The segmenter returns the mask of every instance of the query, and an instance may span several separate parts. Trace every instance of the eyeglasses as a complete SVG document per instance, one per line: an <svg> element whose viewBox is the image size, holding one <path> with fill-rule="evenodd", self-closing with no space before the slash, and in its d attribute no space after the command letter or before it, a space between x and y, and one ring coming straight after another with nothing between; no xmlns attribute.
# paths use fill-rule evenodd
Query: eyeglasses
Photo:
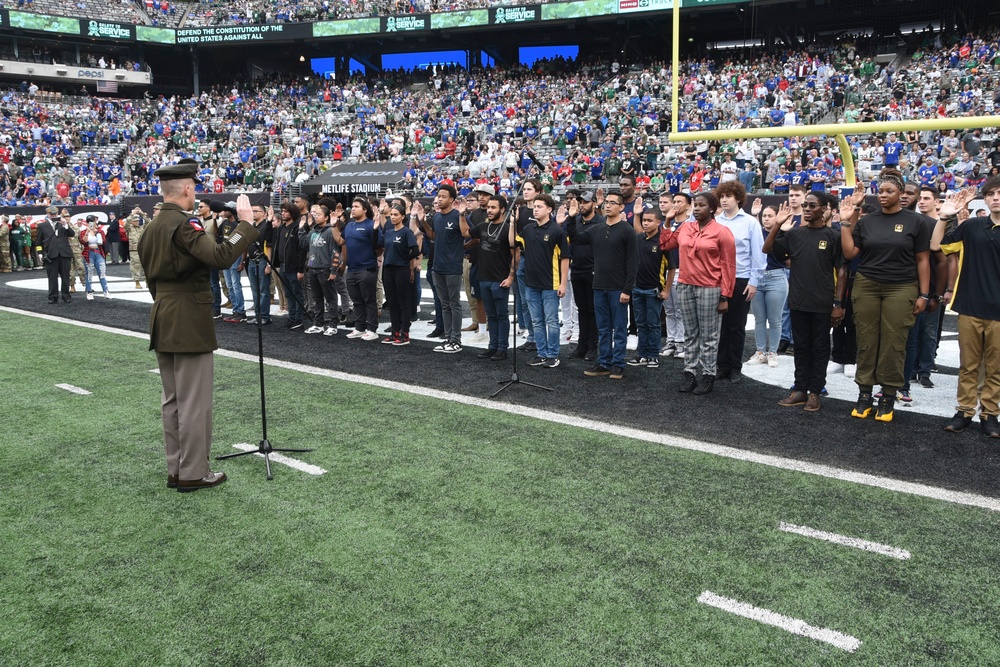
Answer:
<svg viewBox="0 0 1000 667"><path fill-rule="evenodd" d="M612 200L606 200L604 205L609 205L622 206L625 204Z"/></svg>
<svg viewBox="0 0 1000 667"><path fill-rule="evenodd" d="M806 209L818 208L822 208L822 205L820 203L810 202L803 202L802 207Z"/></svg>

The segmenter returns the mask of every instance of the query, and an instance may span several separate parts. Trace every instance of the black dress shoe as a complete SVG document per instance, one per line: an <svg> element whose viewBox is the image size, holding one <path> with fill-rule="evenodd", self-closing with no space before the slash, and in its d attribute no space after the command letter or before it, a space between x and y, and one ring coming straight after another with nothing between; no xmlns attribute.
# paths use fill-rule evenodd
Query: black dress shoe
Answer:
<svg viewBox="0 0 1000 667"><path fill-rule="evenodd" d="M971 426L972 422L972 416L966 416L963 412L959 411L954 416L945 426L944 430L957 433L963 431Z"/></svg>
<svg viewBox="0 0 1000 667"><path fill-rule="evenodd" d="M727 369L726 370L722 369L718 369L714 377L715 380L724 380L730 378L731 371Z"/></svg>
<svg viewBox="0 0 1000 667"><path fill-rule="evenodd" d="M993 438L1000 438L1000 424L997 415L991 415L984 417L980 415L981 432L988 437Z"/></svg>
<svg viewBox="0 0 1000 667"><path fill-rule="evenodd" d="M72 297L71 296L67 294L62 296L62 300L67 303L71 301L72 299Z"/></svg>
<svg viewBox="0 0 1000 667"><path fill-rule="evenodd" d="M491 361L503 361L507 360L508 356L507 351L499 352L494 354L490 358Z"/></svg>
<svg viewBox="0 0 1000 667"><path fill-rule="evenodd" d="M167 480L167 488L174 489L178 488L178 475L168 475Z"/></svg>
<svg viewBox="0 0 1000 667"><path fill-rule="evenodd" d="M435 329L426 337L433 338L442 338L445 332L441 329Z"/></svg>
<svg viewBox="0 0 1000 667"><path fill-rule="evenodd" d="M227 478L225 473L217 472L211 472L203 478L196 480L178 480L177 492L190 492L206 488L217 486L225 482Z"/></svg>
<svg viewBox="0 0 1000 667"><path fill-rule="evenodd" d="M789 340L781 339L778 346L777 351L777 355L781 355L785 354L788 349L790 345Z"/></svg>
<svg viewBox="0 0 1000 667"><path fill-rule="evenodd" d="M58 302L58 298L52 297L48 299L48 303L50 304L54 304Z"/></svg>
<svg viewBox="0 0 1000 667"><path fill-rule="evenodd" d="M520 350L530 352L537 352L537 347L536 343L532 342L526 342L517 348Z"/></svg>
<svg viewBox="0 0 1000 667"><path fill-rule="evenodd" d="M730 383L735 384L742 382L743 376L741 372L736 370L734 370L729 373L728 379Z"/></svg>
<svg viewBox="0 0 1000 667"><path fill-rule="evenodd" d="M588 348L585 346L577 345L572 355L573 357L578 358L585 358L588 351Z"/></svg>
<svg viewBox="0 0 1000 667"><path fill-rule="evenodd" d="M478 359L490 359L495 355L495 350L486 349L475 356Z"/></svg>
<svg viewBox="0 0 1000 667"><path fill-rule="evenodd" d="M588 349L584 357L584 361L592 362L596 360L596 352L592 349Z"/></svg>

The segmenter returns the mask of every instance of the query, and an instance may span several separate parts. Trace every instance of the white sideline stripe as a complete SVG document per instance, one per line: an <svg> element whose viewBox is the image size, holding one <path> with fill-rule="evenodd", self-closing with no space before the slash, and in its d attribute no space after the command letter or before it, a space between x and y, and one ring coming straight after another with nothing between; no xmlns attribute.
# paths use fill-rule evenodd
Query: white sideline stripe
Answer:
<svg viewBox="0 0 1000 667"><path fill-rule="evenodd" d="M277 452L273 452L268 456L273 462L285 464L290 467L312 475L321 475L327 472L325 469L286 456ZM246 443L238 443L233 445L234 448L244 451L255 451L259 447ZM256 455L263 458L263 454L257 453Z"/></svg>
<svg viewBox="0 0 1000 667"><path fill-rule="evenodd" d="M779 530L855 548L876 553L900 560L908 560L912 557L909 551L883 544L814 529L806 526L801 526L779 522Z"/></svg>
<svg viewBox="0 0 1000 667"><path fill-rule="evenodd" d="M55 386L58 388L63 389L72 393L80 395L92 395L92 392L73 385L67 384L56 384Z"/></svg>
<svg viewBox="0 0 1000 667"><path fill-rule="evenodd" d="M855 652L861 645L861 641L856 638L830 629L811 626L804 621L778 614L774 612L732 599L717 595L709 591L705 591L698 598L698 602L753 620L785 630L794 634L824 642L851 653Z"/></svg>
<svg viewBox="0 0 1000 667"><path fill-rule="evenodd" d="M519 416L526 416L545 421L653 443L786 470L794 471L886 490L1000 512L1000 499L967 492L957 491L819 464L743 450L682 437L608 424L594 420L561 414L527 406L498 402L415 385L410 385L357 374L351 374L273 359L265 358L266 365L352 383L373 386L497 411ZM57 316L37 313L0 305L0 311L136 338L148 341L148 334L83 322ZM257 357L238 352L220 349L217 355L257 363Z"/></svg>
<svg viewBox="0 0 1000 667"><path fill-rule="evenodd" d="M155 374L160 374L160 369L156 368L152 369L150 369L149 372Z"/></svg>

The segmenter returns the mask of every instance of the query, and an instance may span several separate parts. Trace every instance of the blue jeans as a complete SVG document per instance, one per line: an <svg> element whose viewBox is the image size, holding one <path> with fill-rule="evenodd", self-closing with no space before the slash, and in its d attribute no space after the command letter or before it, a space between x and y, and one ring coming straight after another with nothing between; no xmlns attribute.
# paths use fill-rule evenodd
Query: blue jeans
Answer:
<svg viewBox="0 0 1000 667"><path fill-rule="evenodd" d="M98 277L104 293L108 292L108 287L106 279L106 258L95 251L89 253L89 259L85 266L85 284L87 293L92 293L91 282L92 270ZM93 270L90 268L93 263Z"/></svg>
<svg viewBox="0 0 1000 667"><path fill-rule="evenodd" d="M559 321L559 299L556 289L541 289L525 286L525 297L531 317L532 329L535 333L535 341L537 348L537 356L546 359L554 359L558 357L560 346L559 336L560 332Z"/></svg>
<svg viewBox="0 0 1000 667"><path fill-rule="evenodd" d="M528 302L526 294L525 273L525 264L521 260L516 272L516 280L517 292L515 296L515 308L517 309L518 321L521 328L527 331L526 342L530 342L534 341L533 318L529 311Z"/></svg>
<svg viewBox="0 0 1000 667"><path fill-rule="evenodd" d="M784 269L773 269L765 271L757 287L757 292L751 303L751 307L755 320L755 343L757 352L776 352L782 336L783 326L783 314L787 300L788 284Z"/></svg>
<svg viewBox="0 0 1000 667"><path fill-rule="evenodd" d="M790 312L786 298L786 301L783 307L781 319L781 334L780 339L789 341L790 345L794 343L791 325ZM789 275L789 269L784 269L786 280L786 282Z"/></svg>
<svg viewBox="0 0 1000 667"><path fill-rule="evenodd" d="M232 307L234 314L241 314L245 312L245 307L241 282L241 272L238 268L242 261L242 256L233 263L230 268L224 270L224 277L229 290Z"/></svg>
<svg viewBox="0 0 1000 667"><path fill-rule="evenodd" d="M265 274L264 270L267 265L265 259L250 260L247 267L247 271L250 281L250 285L253 296L255 316L263 321L270 321L270 275Z"/></svg>
<svg viewBox="0 0 1000 667"><path fill-rule="evenodd" d="M296 273L292 272L280 271L284 286L287 292L288 322L297 324L303 322L304 316L304 311L303 306L304 300L304 296L301 284L297 277Z"/></svg>
<svg viewBox="0 0 1000 667"><path fill-rule="evenodd" d="M220 313L222 301L221 297L222 295L219 283L219 270L211 267L210 272L210 283L213 296L213 315L217 315Z"/></svg>
<svg viewBox="0 0 1000 667"><path fill-rule="evenodd" d="M500 352L505 352L508 347L510 328L508 300L510 289L501 286L499 281L480 281L480 296L486 313L489 338L488 348Z"/></svg>
<svg viewBox="0 0 1000 667"><path fill-rule="evenodd" d="M628 328L628 306L620 302L621 290L600 290L594 289L595 313L598 336L598 364L606 368L619 367L624 367ZM658 349L654 354L658 354Z"/></svg>
<svg viewBox="0 0 1000 667"><path fill-rule="evenodd" d="M906 354L904 366L904 384L903 389L910 390L910 378L915 374L919 377L929 376L933 367L936 354L938 326L942 312L940 305L933 313L922 313L917 315L914 323L909 332L906 345Z"/></svg>
<svg viewBox="0 0 1000 667"><path fill-rule="evenodd" d="M638 336L638 344L636 356L640 358L656 358L659 353L660 334L661 330L660 315L662 308L662 302L659 298L659 290L655 288L634 288L632 292L632 302Z"/></svg>

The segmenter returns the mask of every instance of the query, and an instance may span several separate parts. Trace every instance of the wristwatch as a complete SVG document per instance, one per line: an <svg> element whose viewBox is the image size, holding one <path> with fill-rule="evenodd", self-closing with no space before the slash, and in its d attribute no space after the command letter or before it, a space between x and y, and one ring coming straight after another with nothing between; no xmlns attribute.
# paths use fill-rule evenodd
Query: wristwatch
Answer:
<svg viewBox="0 0 1000 667"><path fill-rule="evenodd" d="M726 302L724 303L728 303L730 299L729 297L721 296L720 295L719 302L721 303Z"/></svg>
<svg viewBox="0 0 1000 667"><path fill-rule="evenodd" d="M841 308L842 306L842 301L840 300L835 299L834 301L833 299L833 307L836 308Z"/></svg>

